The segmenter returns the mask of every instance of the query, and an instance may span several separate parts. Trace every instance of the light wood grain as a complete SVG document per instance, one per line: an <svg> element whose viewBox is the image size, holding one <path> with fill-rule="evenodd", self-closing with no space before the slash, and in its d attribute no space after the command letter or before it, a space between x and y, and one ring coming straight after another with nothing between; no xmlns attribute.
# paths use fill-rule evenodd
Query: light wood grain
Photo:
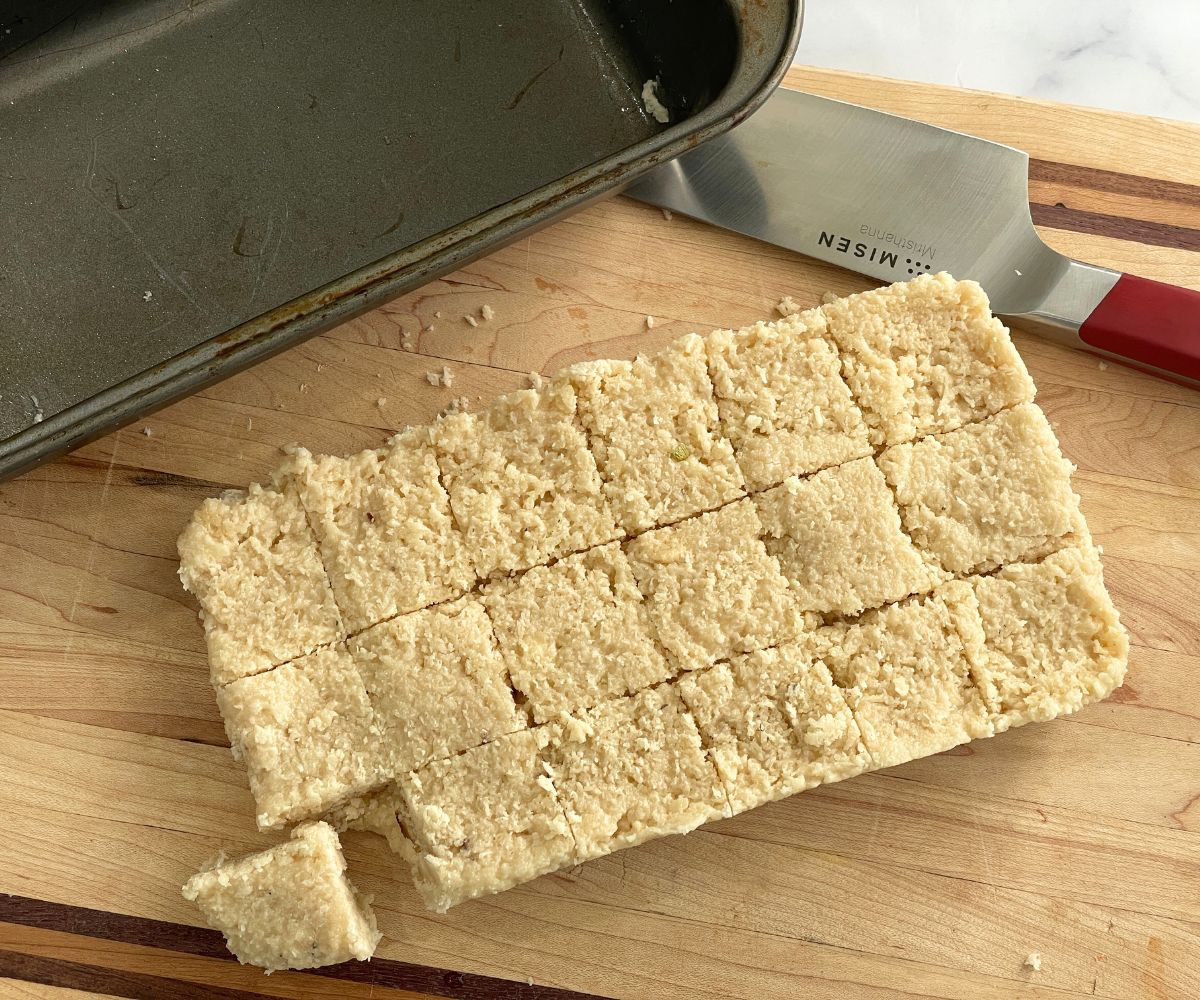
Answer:
<svg viewBox="0 0 1200 1000"><path fill-rule="evenodd" d="M1015 336L1068 458L1133 646L1128 681L1110 701L1062 719L771 805L683 837L646 845L436 916L423 911L402 867L374 837L349 835L345 846L355 879L373 896L385 942L365 975L404 976L405 962L601 994L635 997L991 998L1172 998L1200 995L1200 411L1200 395L1039 341L1017 330ZM197 927L201 918L178 894L181 881L219 849L245 852L275 839L256 833L242 767L231 759L207 678L196 608L176 580L175 537L201 498L266 477L290 441L337 453L377 445L402 425L426 422L461 395L475 406L575 359L630 356L693 329L736 326L767 316L785 293L805 305L868 286L861 277L619 198L597 205L0 489L0 890L30 900ZM1046 165L1030 187L1033 199L1110 219L1196 228L1200 220L1200 128L818 70L793 70L789 83L1018 144ZM264 978L218 958L7 920L0 896L0 952L34 961L278 997L405 995L399 988L302 975ZM1121 237L1042 228L1050 244L1085 259L1200 288L1200 252ZM84 994L0 978L3 995L57 1000ZM430 387L423 376L447 363L455 375L452 389ZM497 318L474 328L461 319L487 303ZM1040 973L1022 966L1032 950L1044 957Z"/></svg>

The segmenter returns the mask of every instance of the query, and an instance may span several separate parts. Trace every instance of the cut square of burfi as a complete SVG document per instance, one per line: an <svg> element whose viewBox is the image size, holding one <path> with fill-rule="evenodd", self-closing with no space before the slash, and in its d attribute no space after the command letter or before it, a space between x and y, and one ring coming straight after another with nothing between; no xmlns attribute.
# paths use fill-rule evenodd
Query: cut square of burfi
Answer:
<svg viewBox="0 0 1200 1000"><path fill-rule="evenodd" d="M580 389L579 415L588 436L612 511L627 532L638 532L720 506L744 494L744 483L730 444L722 434L708 372L704 340L694 334L677 341L661 353L627 362L577 365L562 376Z"/></svg>
<svg viewBox="0 0 1200 1000"><path fill-rule="evenodd" d="M197 904L210 925L224 934L229 948L241 963L259 966L267 970L307 969L370 958L381 937L368 898L362 896L345 874L346 864L336 832L324 822L308 822L296 827L289 841L236 861L222 862L193 876L182 888L184 898Z"/></svg>
<svg viewBox="0 0 1200 1000"><path fill-rule="evenodd" d="M439 482L439 472L428 428L413 428L395 437L386 448L364 451L347 458L298 454L296 480L302 502L308 512L346 629L355 632L397 614L413 611L463 594L476 579L463 538L454 526L446 493Z"/></svg>
<svg viewBox="0 0 1200 1000"><path fill-rule="evenodd" d="M1004 326L992 316L986 295L976 282L957 281L943 272L838 300L823 307L829 332L841 350L844 374L868 426L873 445L894 445L930 434L952 430L1034 397L1034 385Z"/></svg>
<svg viewBox="0 0 1200 1000"><path fill-rule="evenodd" d="M1083 531L1077 498L1070 484L1071 465L1064 459L1044 414L1035 404L1025 404L954 432L886 450L878 461L895 493L905 528L918 547L955 575L988 570L1004 563L1034 559L1061 546L1066 535Z"/></svg>
<svg viewBox="0 0 1200 1000"><path fill-rule="evenodd" d="M708 669L683 676L676 684L719 771L734 814L812 787L856 775L871 766L854 717L824 664L812 657L811 644L801 642L741 656Z"/></svg>
<svg viewBox="0 0 1200 1000"><path fill-rule="evenodd" d="M379 731L369 697L346 647L340 645L322 649L268 672L235 680L217 691L218 703L235 756L245 760L250 787L257 804L257 825L264 830L322 814L344 800L378 786L387 776L378 740Z"/></svg>
<svg viewBox="0 0 1200 1000"><path fill-rule="evenodd" d="M861 611L931 589L942 575L924 560L905 533L890 489L872 459L864 458L817 473L805 479L794 478L753 497L760 518L767 551L777 559L802 610L820 613L857 614Z"/></svg>
<svg viewBox="0 0 1200 1000"><path fill-rule="evenodd" d="M722 426L733 447L747 487L754 492L774 485L793 475L803 475L871 454L872 449L861 414L841 374L841 361L836 348L826 336L826 320L821 310L811 310L774 323L761 323L738 331L718 330L707 338L709 363Z"/></svg>
<svg viewBox="0 0 1200 1000"><path fill-rule="evenodd" d="M469 596L454 602L401 616L367 630L349 641L356 665L373 705L385 763L392 775L402 773L429 761L473 747L524 727L524 720L513 699L503 662L495 646L490 623L478 599Z"/></svg>
<svg viewBox="0 0 1200 1000"><path fill-rule="evenodd" d="M739 653L765 648L793 638L804 630L805 624L775 559L769 555L760 538L762 528L751 500L745 499L687 521L651 531L625 544L626 551L658 638L678 669L697 669Z"/></svg>
<svg viewBox="0 0 1200 1000"><path fill-rule="evenodd" d="M971 578L982 617L986 651L977 677L991 707L996 731L1073 712L1088 703L1103 699L1123 682L1128 655L1128 638L1105 587L1096 550L1089 544L1060 550L1036 564L1012 564L992 576Z"/></svg>
<svg viewBox="0 0 1200 1000"><path fill-rule="evenodd" d="M196 596L201 606L213 684L220 685L292 659L342 637L342 622L302 507L292 487L279 492L254 485L247 492L204 501L178 540L179 574L184 587Z"/></svg>
<svg viewBox="0 0 1200 1000"><path fill-rule="evenodd" d="M582 862L660 836L687 832L709 820L729 814L727 802L715 768L707 756L694 723L673 686L666 683L549 725L551 740L545 754L555 789L565 810L576 845L575 862Z"/></svg>
<svg viewBox="0 0 1200 1000"><path fill-rule="evenodd" d="M969 584L951 580L933 593L868 612L856 622L826 627L817 635L817 649L852 709L875 768L888 767L946 750L965 742L993 734L987 708L973 680L972 669L982 655L983 638L977 605Z"/></svg>
<svg viewBox="0 0 1200 1000"><path fill-rule="evenodd" d="M431 763L401 780L396 825L413 846L408 855L417 887L428 907L441 912L467 899L500 891L572 863L574 840L541 755L550 735L543 727L510 735L442 761Z"/></svg>
<svg viewBox="0 0 1200 1000"><path fill-rule="evenodd" d="M576 392L570 383L560 379L540 389L522 390L500 398L482 413L455 413L440 418L433 431L439 463L456 521L462 531L479 575L485 577L520 570L618 538L619 533L601 490L601 481L582 430L575 424Z"/></svg>
<svg viewBox="0 0 1200 1000"><path fill-rule="evenodd" d="M627 559L618 544L614 543L564 558L551 566L536 567L513 579L496 581L485 590L484 598L513 686L523 695L535 721L540 722L648 687L667 678L673 672L655 643L649 617Z"/></svg>

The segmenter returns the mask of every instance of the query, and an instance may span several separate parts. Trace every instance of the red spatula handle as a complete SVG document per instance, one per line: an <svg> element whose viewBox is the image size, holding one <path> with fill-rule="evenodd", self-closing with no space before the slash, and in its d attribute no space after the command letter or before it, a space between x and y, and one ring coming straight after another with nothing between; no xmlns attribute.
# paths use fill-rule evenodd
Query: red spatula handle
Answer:
<svg viewBox="0 0 1200 1000"><path fill-rule="evenodd" d="M1200 382L1200 292L1158 282L1128 274L1122 274L1116 283L1081 325L1078 334L1087 345L1195 382Z"/></svg>

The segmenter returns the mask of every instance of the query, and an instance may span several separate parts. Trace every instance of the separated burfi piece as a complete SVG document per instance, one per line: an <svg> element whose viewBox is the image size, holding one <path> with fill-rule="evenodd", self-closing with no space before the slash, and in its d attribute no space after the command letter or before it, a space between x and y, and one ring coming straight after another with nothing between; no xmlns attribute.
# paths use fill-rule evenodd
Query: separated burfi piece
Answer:
<svg viewBox="0 0 1200 1000"><path fill-rule="evenodd" d="M943 751L970 740L992 735L988 711L973 681L972 668L983 654L983 638L976 601L968 583L952 580L930 594L869 612L856 622L823 628L817 640L819 652L852 709L875 767L884 768Z"/></svg>
<svg viewBox="0 0 1200 1000"><path fill-rule="evenodd" d="M455 413L440 418L433 431L437 453L453 512L480 576L484 578L523 569L618 538L619 534L601 489L600 478L582 430L575 424L576 394L570 382L560 379L538 390L522 390L500 398L482 413Z"/></svg>
<svg viewBox="0 0 1200 1000"><path fill-rule="evenodd" d="M793 475L803 475L871 454L872 449L861 414L842 377L839 353L826 335L824 314L819 310L811 310L775 323L761 323L738 331L720 330L707 337L709 364L722 426L732 444L747 487L754 492L777 484Z"/></svg>
<svg viewBox="0 0 1200 1000"><path fill-rule="evenodd" d="M354 633L390 617L459 596L474 584L475 577L463 538L454 526L446 493L441 486L429 428L413 428L395 437L386 448L365 451L347 458L298 454L297 486L321 548L322 557L346 628Z"/></svg>
<svg viewBox="0 0 1200 1000"><path fill-rule="evenodd" d="M704 340L694 334L681 339L659 354L639 357L632 362L574 366L562 377L579 388L579 412L604 483L604 491L618 520L627 532L638 532L720 506L744 494L744 484L730 444L722 434L707 368Z"/></svg>
<svg viewBox="0 0 1200 1000"><path fill-rule="evenodd" d="M625 547L659 641L678 669L698 669L736 654L765 648L794 638L804 630L805 624L775 559L769 555L760 538L762 528L752 502L746 499L681 523L655 530L626 543Z"/></svg>
<svg viewBox="0 0 1200 1000"><path fill-rule="evenodd" d="M534 568L513 579L496 581L485 590L484 600L513 685L523 695L535 721L540 722L648 687L667 678L672 671L655 643L648 614L627 559L618 544L614 543L567 557L550 566Z"/></svg>
<svg viewBox="0 0 1200 1000"><path fill-rule="evenodd" d="M268 971L317 968L354 959L369 960L381 937L367 898L361 896L345 874L346 864L336 832L324 822L308 822L296 827L289 841L236 861L222 862L193 876L183 887L184 898L197 904L210 925L223 933L230 951L243 963L259 966Z"/></svg>
<svg viewBox="0 0 1200 1000"><path fill-rule="evenodd" d="M1004 326L991 315L987 297L976 282L957 281L942 272L838 300L823 307L829 332L841 350L844 375L866 420L873 445L894 445L930 434L951 430L1035 397L1032 381Z"/></svg>
<svg viewBox="0 0 1200 1000"><path fill-rule="evenodd" d="M181 582L199 601L206 634L211 675L214 686L262 671L342 638L342 622L303 509L292 487L279 492L253 485L247 494L232 494L203 502L178 540Z"/></svg>
<svg viewBox="0 0 1200 1000"><path fill-rule="evenodd" d="M753 653L680 678L677 685L684 702L692 714L720 775L734 814L829 781L840 780L866 770L870 764L854 717L823 663L813 659L811 645L802 642Z"/></svg>
<svg viewBox="0 0 1200 1000"><path fill-rule="evenodd" d="M1083 531L1077 498L1070 484L1071 466L1063 457L1047 420L1037 405L1025 404L954 432L891 449L881 455L878 462L895 492L904 526L918 547L954 575L985 571L1008 562L1035 559L1063 545L1066 536Z"/></svg>
<svg viewBox="0 0 1200 1000"><path fill-rule="evenodd" d="M1085 704L1102 699L1122 683L1128 656L1128 638L1105 588L1098 556L1090 545L1062 549L1036 564L1010 564L993 576L971 578L982 618L986 649L978 679L991 708L996 731L1076 711Z"/></svg>
<svg viewBox="0 0 1200 1000"><path fill-rule="evenodd" d="M922 557L904 533L891 491L872 459L866 458L820 472L806 479L793 478L753 498L760 517L767 551L776 558L802 610L820 613L852 614L931 589L943 575Z"/></svg>
<svg viewBox="0 0 1200 1000"><path fill-rule="evenodd" d="M374 707L384 760L391 774L400 774L432 760L473 747L524 727L524 719L515 705L503 662L495 646L491 626L479 601L472 596L451 603L401 616L367 630L349 642L357 668Z"/></svg>
<svg viewBox="0 0 1200 1000"><path fill-rule="evenodd" d="M566 814L576 845L575 862L582 862L660 836L688 832L709 820L729 815L728 804L716 770L703 749L698 731L672 684L663 684L630 697L608 702L587 712L550 724L551 741L545 752L553 783Z"/></svg>
<svg viewBox="0 0 1200 1000"><path fill-rule="evenodd" d="M379 786L387 776L379 742L379 730L368 695L349 652L341 645L323 649L273 670L234 681L217 691L218 703L235 756L245 760L250 787L257 806L257 824L263 830L325 813L344 800Z"/></svg>
<svg viewBox="0 0 1200 1000"><path fill-rule="evenodd" d="M402 780L397 825L411 842L414 880L427 906L441 912L458 903L480 895L497 892L570 864L574 854L574 840L541 755L550 735L544 728L522 731L448 759L429 764Z"/></svg>

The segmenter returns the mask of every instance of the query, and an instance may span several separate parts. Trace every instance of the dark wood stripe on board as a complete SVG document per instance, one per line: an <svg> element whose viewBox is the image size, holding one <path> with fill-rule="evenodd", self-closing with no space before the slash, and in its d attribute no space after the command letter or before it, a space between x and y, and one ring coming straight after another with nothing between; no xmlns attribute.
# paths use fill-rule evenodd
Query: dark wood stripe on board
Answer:
<svg viewBox="0 0 1200 1000"><path fill-rule="evenodd" d="M263 1000L263 994L172 979L121 970L116 970L63 960L0 950L0 977L50 986L91 992L129 1000Z"/></svg>
<svg viewBox="0 0 1200 1000"><path fill-rule="evenodd" d="M209 929L0 893L0 921L8 923L170 951L200 957L236 961L228 951L219 932ZM344 981L405 990L456 1000L602 1000L596 995L393 960L375 958L368 962L352 962L303 973ZM0 972L18 979L22 976ZM232 997L244 996L234 991Z"/></svg>
<svg viewBox="0 0 1200 1000"><path fill-rule="evenodd" d="M1072 164L1031 158L1029 166L1029 180L1066 185L1138 197L1157 202L1171 202L1192 207L1200 207L1200 184L1190 184Z"/></svg>
<svg viewBox="0 0 1200 1000"><path fill-rule="evenodd" d="M1100 214L1064 206L1033 203L1030 207L1034 224L1081 233L1105 236L1138 243L1200 252L1200 230L1144 220Z"/></svg>

